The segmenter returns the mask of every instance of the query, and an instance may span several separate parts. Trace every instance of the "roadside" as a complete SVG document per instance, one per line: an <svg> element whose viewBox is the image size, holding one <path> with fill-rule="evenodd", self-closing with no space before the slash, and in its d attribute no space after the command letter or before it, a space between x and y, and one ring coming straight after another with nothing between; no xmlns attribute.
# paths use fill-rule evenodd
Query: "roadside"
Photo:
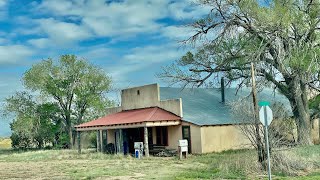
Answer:
<svg viewBox="0 0 320 180"><path fill-rule="evenodd" d="M258 165L255 163L256 153L252 150L246 150L230 151L200 155L191 155L188 159L179 161L176 157L165 158L153 157L146 159L135 159L129 156L115 155L108 155L94 152L94 150L86 150L79 156L76 151L70 150L46 150L30 151L26 152L7 150L0 150L0 179L99 179L249 179L266 178L266 173L260 170ZM273 171L274 179L320 179L320 146L311 146L309 147L301 147L289 150L281 153L291 156L293 160L281 162L281 168L278 167ZM285 172L289 168L294 168L292 172L297 172L292 174Z"/></svg>

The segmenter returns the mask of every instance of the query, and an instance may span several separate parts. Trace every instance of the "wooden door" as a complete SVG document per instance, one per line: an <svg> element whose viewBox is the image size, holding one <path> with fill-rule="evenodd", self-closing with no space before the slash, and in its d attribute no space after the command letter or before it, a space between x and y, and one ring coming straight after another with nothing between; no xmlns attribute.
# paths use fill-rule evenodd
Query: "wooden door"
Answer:
<svg viewBox="0 0 320 180"><path fill-rule="evenodd" d="M186 139L188 142L188 153L191 153L191 137L190 126L182 126L182 139Z"/></svg>

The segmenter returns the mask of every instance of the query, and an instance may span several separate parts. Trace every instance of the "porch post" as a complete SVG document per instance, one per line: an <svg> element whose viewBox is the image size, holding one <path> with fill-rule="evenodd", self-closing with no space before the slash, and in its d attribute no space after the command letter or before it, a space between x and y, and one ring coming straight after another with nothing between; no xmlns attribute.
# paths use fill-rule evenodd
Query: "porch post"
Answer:
<svg viewBox="0 0 320 180"><path fill-rule="evenodd" d="M103 152L104 152L104 147L103 143L104 145L103 140L103 130L99 130L100 136L100 149L101 147L100 151Z"/></svg>
<svg viewBox="0 0 320 180"><path fill-rule="evenodd" d="M77 131L77 134L78 138L77 136L78 140L78 153L81 154L81 132L79 131Z"/></svg>
<svg viewBox="0 0 320 180"><path fill-rule="evenodd" d="M97 152L101 152L100 149L100 134L98 129L97 131Z"/></svg>
<svg viewBox="0 0 320 180"><path fill-rule="evenodd" d="M148 157L149 157L149 153L148 138L148 129L145 125L144 130L144 146L145 156Z"/></svg>

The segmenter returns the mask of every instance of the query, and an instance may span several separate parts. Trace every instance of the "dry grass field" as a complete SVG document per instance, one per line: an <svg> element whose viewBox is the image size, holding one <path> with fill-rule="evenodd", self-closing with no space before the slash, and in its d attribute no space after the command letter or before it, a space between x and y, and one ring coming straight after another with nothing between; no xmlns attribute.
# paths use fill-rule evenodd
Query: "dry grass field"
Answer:
<svg viewBox="0 0 320 180"><path fill-rule="evenodd" d="M185 160L179 160L175 157L165 158L153 157L142 159L135 159L129 156L111 155L97 153L92 150L86 150L79 156L75 150L48 150L26 151L16 151L5 149L0 150L0 179L115 179L119 180L132 179L232 179L266 179L266 173L260 170L258 166L255 162L256 155L254 151L250 150L231 151L201 155L193 155ZM281 162L274 166L274 170L273 175L275 179L320 179L320 150L320 146L313 146L305 148L303 147L292 149L281 153L288 157L293 157L289 160L281 157Z"/></svg>
<svg viewBox="0 0 320 180"><path fill-rule="evenodd" d="M11 140L8 138L1 138L0 136L0 149L10 149L11 147Z"/></svg>

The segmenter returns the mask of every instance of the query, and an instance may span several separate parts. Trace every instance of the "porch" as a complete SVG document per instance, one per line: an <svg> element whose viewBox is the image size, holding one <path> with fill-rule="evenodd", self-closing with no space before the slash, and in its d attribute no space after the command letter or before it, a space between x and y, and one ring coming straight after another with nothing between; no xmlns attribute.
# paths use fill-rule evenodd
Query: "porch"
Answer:
<svg viewBox="0 0 320 180"><path fill-rule="evenodd" d="M78 137L81 138L81 132L88 131L97 131L97 151L101 152L113 153L134 154L134 142L144 142L144 152L145 156L156 153L159 148L177 149L177 143L181 135L181 117L157 107L151 107L153 108L148 108L124 111L108 115L104 117L76 126L75 126L78 133ZM81 152L81 144L78 147L79 152Z"/></svg>

